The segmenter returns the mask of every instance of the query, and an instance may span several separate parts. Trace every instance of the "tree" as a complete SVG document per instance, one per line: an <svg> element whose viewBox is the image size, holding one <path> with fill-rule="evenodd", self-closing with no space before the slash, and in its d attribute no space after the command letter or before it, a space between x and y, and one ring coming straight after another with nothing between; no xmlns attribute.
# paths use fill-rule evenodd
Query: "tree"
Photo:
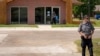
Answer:
<svg viewBox="0 0 100 56"><path fill-rule="evenodd" d="M100 5L100 0L95 0L95 4L98 5Z"/></svg>
<svg viewBox="0 0 100 56"><path fill-rule="evenodd" d="M91 16L92 15L95 8L96 3L95 5L96 0L79 0L84 3L84 4L76 6L73 7L73 13L76 15L81 15L82 12L83 14L84 15L89 15L89 12ZM89 10L89 8L90 8L90 9Z"/></svg>

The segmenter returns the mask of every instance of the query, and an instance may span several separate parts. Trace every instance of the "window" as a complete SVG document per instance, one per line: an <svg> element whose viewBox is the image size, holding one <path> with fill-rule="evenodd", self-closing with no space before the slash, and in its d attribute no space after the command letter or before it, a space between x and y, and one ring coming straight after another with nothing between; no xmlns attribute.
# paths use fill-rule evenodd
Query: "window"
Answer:
<svg viewBox="0 0 100 56"><path fill-rule="evenodd" d="M11 10L11 23L14 24L26 24L27 22L27 8L25 7L12 7Z"/></svg>

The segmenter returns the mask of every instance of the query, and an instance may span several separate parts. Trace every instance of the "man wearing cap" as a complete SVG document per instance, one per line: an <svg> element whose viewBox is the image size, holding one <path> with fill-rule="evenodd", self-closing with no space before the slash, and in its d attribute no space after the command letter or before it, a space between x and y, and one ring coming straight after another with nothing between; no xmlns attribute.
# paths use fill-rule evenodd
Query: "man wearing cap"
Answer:
<svg viewBox="0 0 100 56"><path fill-rule="evenodd" d="M92 40L92 36L94 32L94 27L90 21L88 17L89 16L84 16L82 23L80 23L78 31L79 32L81 36L81 40L82 52L82 56L85 56L86 46L88 47L89 52L90 56L93 56L93 47Z"/></svg>

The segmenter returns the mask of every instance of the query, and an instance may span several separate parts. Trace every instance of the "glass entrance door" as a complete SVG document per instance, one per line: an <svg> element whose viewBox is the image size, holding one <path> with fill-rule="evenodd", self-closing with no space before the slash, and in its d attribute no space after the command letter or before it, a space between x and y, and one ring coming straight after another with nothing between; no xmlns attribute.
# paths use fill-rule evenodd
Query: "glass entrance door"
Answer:
<svg viewBox="0 0 100 56"><path fill-rule="evenodd" d="M51 24L53 16L54 16L54 12L55 13L56 23L59 23L59 17L60 19L59 14L59 8L53 7L39 7L35 8L35 23L38 24Z"/></svg>
<svg viewBox="0 0 100 56"><path fill-rule="evenodd" d="M53 7L53 14L55 14L56 22L56 24L59 24L60 22L60 18L59 20L60 16L59 10L60 12L59 7Z"/></svg>
<svg viewBox="0 0 100 56"><path fill-rule="evenodd" d="M27 22L27 8L25 7L12 7L11 10L11 23L14 24L26 24Z"/></svg>
<svg viewBox="0 0 100 56"><path fill-rule="evenodd" d="M35 24L44 24L45 23L44 12L44 7L38 7L36 8L35 9Z"/></svg>
<svg viewBox="0 0 100 56"><path fill-rule="evenodd" d="M13 23L18 24L19 22L19 11L18 7L15 7L11 8L11 23Z"/></svg>
<svg viewBox="0 0 100 56"><path fill-rule="evenodd" d="M46 15L45 18L46 16L46 24L51 24L52 19L51 21L52 15L52 8L50 7L46 7L46 13L45 11Z"/></svg>
<svg viewBox="0 0 100 56"><path fill-rule="evenodd" d="M24 8L20 8L20 16L19 20L21 24L26 24L27 22L27 8L23 7Z"/></svg>

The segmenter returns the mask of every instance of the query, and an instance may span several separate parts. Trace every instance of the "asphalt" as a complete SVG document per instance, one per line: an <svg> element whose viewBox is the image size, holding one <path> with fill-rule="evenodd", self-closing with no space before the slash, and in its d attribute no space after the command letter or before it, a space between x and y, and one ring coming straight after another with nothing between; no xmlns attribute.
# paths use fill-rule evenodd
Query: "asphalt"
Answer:
<svg viewBox="0 0 100 56"><path fill-rule="evenodd" d="M81 53L78 52L76 44L73 42L76 40L80 40L80 36L78 32L77 33L78 28L76 27L72 28L74 27L60 28L53 28L49 25L39 25L38 27L40 28L24 27L17 27L5 28L7 27L3 28L0 28L0 56L81 56ZM99 38L100 34L98 33L100 33L100 29L96 27L96 30L93 36L95 38Z"/></svg>

